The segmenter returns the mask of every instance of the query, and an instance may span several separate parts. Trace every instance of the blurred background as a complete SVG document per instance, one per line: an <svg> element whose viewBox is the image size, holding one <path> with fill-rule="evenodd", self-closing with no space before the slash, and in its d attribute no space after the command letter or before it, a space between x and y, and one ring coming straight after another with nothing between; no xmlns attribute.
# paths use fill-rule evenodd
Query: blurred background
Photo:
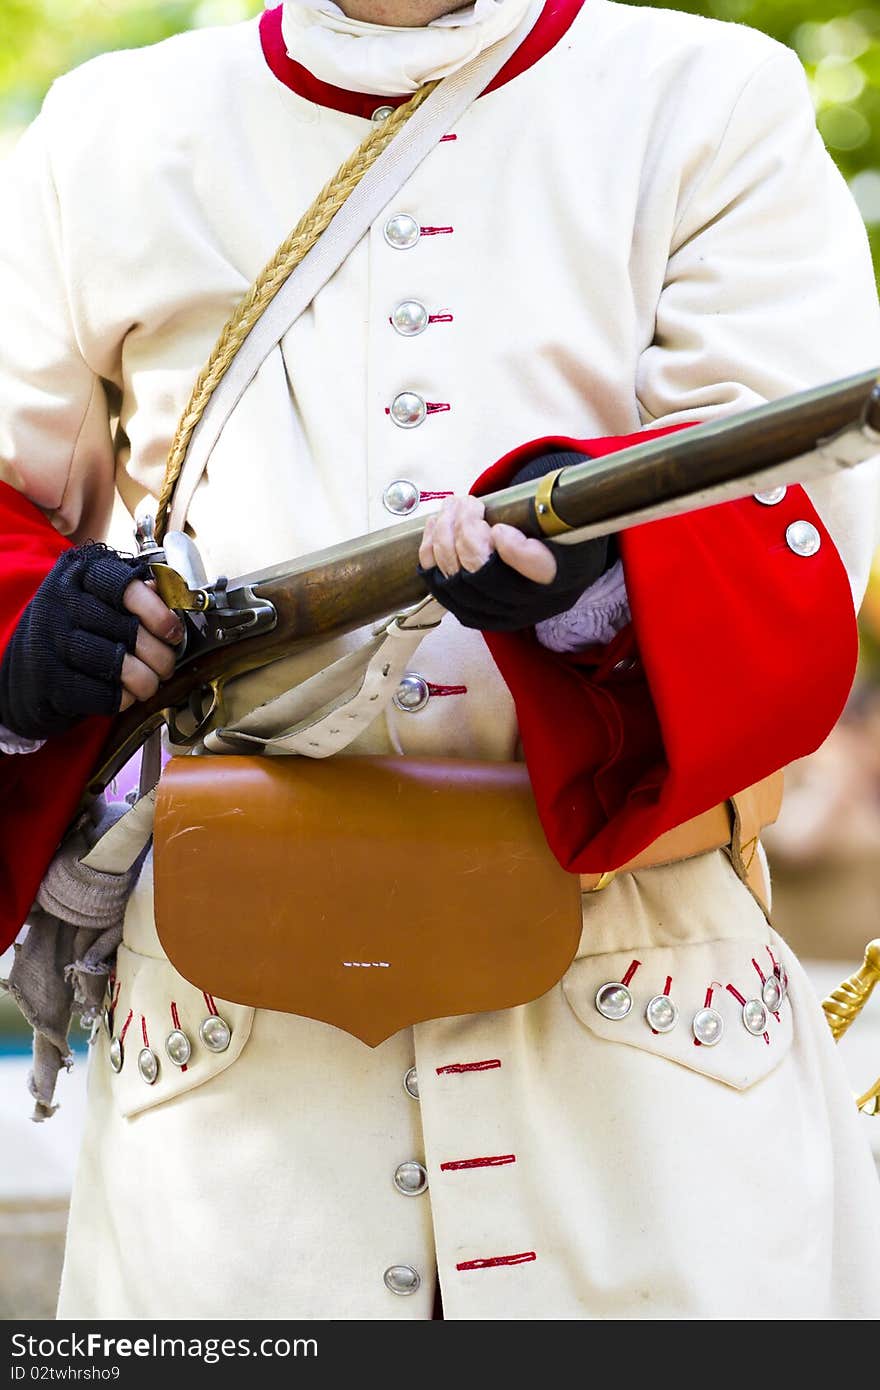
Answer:
<svg viewBox="0 0 880 1390"><path fill-rule="evenodd" d="M789 771L783 816L766 841L774 875L774 923L805 961L820 998L859 964L866 941L880 934L880 558L861 617L862 651L859 677L847 711L823 749ZM29 1039L8 999L0 999L0 1319L53 1316L66 1210L83 1111L86 1039L74 1039L75 1070L59 1081L60 1110L48 1125L32 1125L26 1085ZM840 0L706 0L669 6L759 28L797 51L810 80L820 132L850 187L865 221L877 269L880 273L880 7ZM0 0L0 156L33 117L54 77L102 51L153 43L184 29L243 21L264 8L257 0ZM840 1046L854 1089L864 1092L880 1071L880 997ZM863 1120L880 1162L880 1117ZM8 974L9 960L0 959L0 977Z"/></svg>

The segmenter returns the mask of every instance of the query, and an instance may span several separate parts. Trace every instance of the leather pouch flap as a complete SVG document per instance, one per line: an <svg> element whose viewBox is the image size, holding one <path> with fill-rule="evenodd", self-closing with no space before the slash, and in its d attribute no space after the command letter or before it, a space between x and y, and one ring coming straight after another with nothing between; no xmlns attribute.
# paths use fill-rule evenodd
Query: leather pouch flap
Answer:
<svg viewBox="0 0 880 1390"><path fill-rule="evenodd" d="M218 996L333 1023L374 1047L403 1027L428 1019L511 1007L540 996L560 978L575 954L581 931L580 880L561 869L545 843L524 765L436 759L349 757L321 763L299 759L277 760L231 756L172 759L159 785L154 850L156 925L163 947L181 974Z"/></svg>

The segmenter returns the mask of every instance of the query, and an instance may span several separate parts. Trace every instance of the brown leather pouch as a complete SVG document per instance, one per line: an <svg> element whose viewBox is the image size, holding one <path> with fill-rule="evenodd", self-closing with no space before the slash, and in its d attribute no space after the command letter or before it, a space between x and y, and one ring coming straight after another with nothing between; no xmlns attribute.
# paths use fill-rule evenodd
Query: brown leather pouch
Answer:
<svg viewBox="0 0 880 1390"><path fill-rule="evenodd" d="M301 1015L338 1026L373 1047L407 1025L434 1018L503 1009L535 999L559 981L576 953L581 933L580 879L561 869L543 838L525 765L391 757L351 757L326 759L208 756L171 759L159 784L154 837L155 909L159 938L174 967L189 981L221 999Z"/></svg>

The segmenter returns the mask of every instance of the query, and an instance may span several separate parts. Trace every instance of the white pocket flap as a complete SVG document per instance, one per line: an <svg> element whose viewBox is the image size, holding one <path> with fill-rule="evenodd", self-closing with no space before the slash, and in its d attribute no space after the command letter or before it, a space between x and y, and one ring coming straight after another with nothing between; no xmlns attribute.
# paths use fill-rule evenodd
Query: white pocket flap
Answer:
<svg viewBox="0 0 880 1390"><path fill-rule="evenodd" d="M228 1068L237 1059L250 1035L255 1009L210 997L182 978L167 959L137 954L123 945L119 946L113 994L112 1031L104 1025L95 1044L99 1052L93 1063L113 1070L113 1090L120 1113L128 1118L202 1085ZM148 1081L155 1070L155 1081Z"/></svg>
<svg viewBox="0 0 880 1390"><path fill-rule="evenodd" d="M561 981L564 994L576 1017L598 1037L656 1054L742 1091L772 1072L791 1047L793 1034L791 1005L786 993L776 1010L755 1008L753 1001L762 1002L763 980L777 979L766 938L762 940L727 940L611 953L577 958ZM628 1012L621 1018L604 1017L596 1002L602 986L625 981L632 1002ZM654 1032L645 1013L651 999L665 996L677 1007L677 1019L668 1032ZM714 1045L699 1044L694 1034L694 1021L707 1006L721 1016L720 1036ZM765 1021L755 1034L745 1026L743 1001L750 1004L749 1017L753 1027ZM621 1012L627 998L616 992L607 1003ZM702 1036L710 1038L719 1021L709 1017ZM662 1005L654 1005L661 1015L670 1011ZM775 1002L770 986L767 999Z"/></svg>

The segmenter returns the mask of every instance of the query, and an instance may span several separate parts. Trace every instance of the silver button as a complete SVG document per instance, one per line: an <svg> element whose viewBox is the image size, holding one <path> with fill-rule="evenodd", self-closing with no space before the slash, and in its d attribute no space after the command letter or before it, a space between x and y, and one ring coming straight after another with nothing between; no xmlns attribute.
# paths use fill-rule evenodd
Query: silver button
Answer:
<svg viewBox="0 0 880 1390"><path fill-rule="evenodd" d="M137 1060L137 1065L140 1076L146 1084L151 1085L157 1080L159 1072L159 1060L155 1052L150 1047L145 1047L140 1050Z"/></svg>
<svg viewBox="0 0 880 1390"><path fill-rule="evenodd" d="M423 398L416 393L407 390L398 394L392 402L390 409L390 417L394 424L403 429L409 429L417 427L423 422L427 414L427 406Z"/></svg>
<svg viewBox="0 0 880 1390"><path fill-rule="evenodd" d="M211 1014L202 1021L199 1028L199 1036L204 1046L210 1051L216 1053L222 1053L228 1048L231 1040L232 1031L228 1023L220 1016L216 1014Z"/></svg>
<svg viewBox="0 0 880 1390"><path fill-rule="evenodd" d="M626 1017L632 1007L632 995L627 987L618 982L609 982L601 986L597 992L595 999L595 1006L602 1016L613 1021L618 1021Z"/></svg>
<svg viewBox="0 0 880 1390"><path fill-rule="evenodd" d="M418 335L424 331L428 325L429 317L427 309L423 304L415 300L405 300L396 306L391 316L392 325L399 334L409 337Z"/></svg>
<svg viewBox="0 0 880 1390"><path fill-rule="evenodd" d="M697 1012L692 1023L692 1029L695 1039L705 1046L714 1046L720 1041L724 1028L724 1020L718 1011L710 1007L705 1007Z"/></svg>
<svg viewBox="0 0 880 1390"><path fill-rule="evenodd" d="M410 1196L420 1195L428 1189L428 1176L425 1167L414 1159L400 1164L396 1169L393 1176L394 1187L403 1195Z"/></svg>
<svg viewBox="0 0 880 1390"><path fill-rule="evenodd" d="M111 1067L117 1074L121 1071L124 1059L124 1051L122 1042L119 1037L115 1037L110 1041L108 1052Z"/></svg>
<svg viewBox="0 0 880 1390"><path fill-rule="evenodd" d="M742 1020L745 1027L750 1034L759 1036L766 1030L768 1018L767 1010L763 1002L757 999L750 999L744 1005L742 1011Z"/></svg>
<svg viewBox="0 0 880 1390"><path fill-rule="evenodd" d="M419 1289L421 1281L420 1276L413 1267L405 1265L394 1265L385 1270L383 1278L386 1287L393 1293L402 1296L412 1295Z"/></svg>
<svg viewBox="0 0 880 1390"><path fill-rule="evenodd" d="M787 486L779 486L768 490L754 493L754 500L766 506L773 506L778 504L785 498L787 491Z"/></svg>
<svg viewBox="0 0 880 1390"><path fill-rule="evenodd" d="M420 227L412 216L402 213L398 213L389 218L384 227L383 232L386 242L395 249L407 249L415 245L420 235Z"/></svg>
<svg viewBox="0 0 880 1390"><path fill-rule="evenodd" d="M179 1029L172 1029L165 1039L165 1050L170 1060L178 1067L183 1067L189 1062L192 1051L191 1044L185 1033Z"/></svg>
<svg viewBox="0 0 880 1390"><path fill-rule="evenodd" d="M762 987L762 1000L765 1006L772 1012L778 1011L783 999L783 993L781 982L773 975L767 978Z"/></svg>
<svg viewBox="0 0 880 1390"><path fill-rule="evenodd" d="M821 537L816 527L808 521L801 520L792 523L787 527L785 535L786 542L790 549L799 556L810 557L817 553L821 545Z"/></svg>
<svg viewBox="0 0 880 1390"><path fill-rule="evenodd" d="M407 1094L414 1100L419 1100L419 1088L417 1070L415 1065L407 1070L403 1079L403 1087Z"/></svg>
<svg viewBox="0 0 880 1390"><path fill-rule="evenodd" d="M392 702L396 708L403 712L411 713L418 712L426 706L430 698L430 691L427 683L418 673L407 673L401 680L393 697Z"/></svg>
<svg viewBox="0 0 880 1390"><path fill-rule="evenodd" d="M392 105L381 105L374 110L371 115L371 121L378 123L383 121L389 117L395 109Z"/></svg>
<svg viewBox="0 0 880 1390"><path fill-rule="evenodd" d="M410 480L398 479L390 483L385 489L382 496L382 503L388 511L395 515L408 515L419 505L420 491Z"/></svg>
<svg viewBox="0 0 880 1390"><path fill-rule="evenodd" d="M671 1031L678 1019L678 1008L671 998L665 995L660 995L652 998L646 1007L646 1019L649 1025L658 1033L665 1033Z"/></svg>

